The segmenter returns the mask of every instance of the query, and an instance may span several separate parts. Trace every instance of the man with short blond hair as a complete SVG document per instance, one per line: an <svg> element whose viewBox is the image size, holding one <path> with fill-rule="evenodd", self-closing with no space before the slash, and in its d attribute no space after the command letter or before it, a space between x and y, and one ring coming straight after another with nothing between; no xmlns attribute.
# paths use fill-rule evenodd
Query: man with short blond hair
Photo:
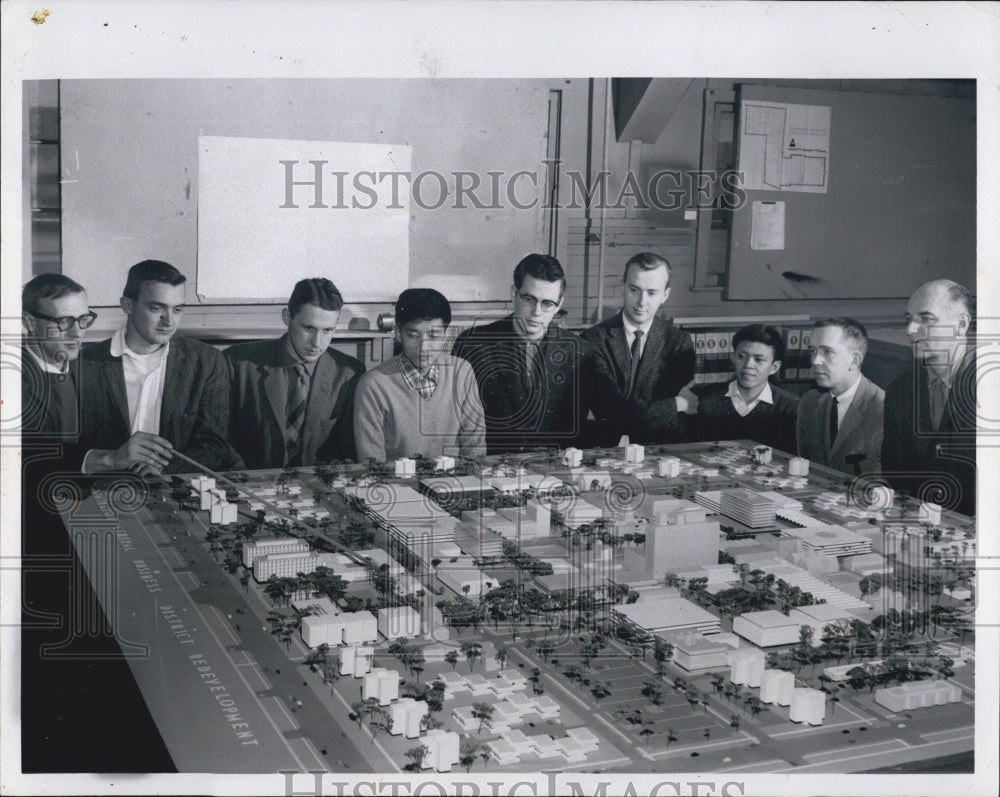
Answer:
<svg viewBox="0 0 1000 797"><path fill-rule="evenodd" d="M355 454L352 417L355 386L365 367L360 361L331 347L343 304L342 294L328 278L306 278L296 283L281 317L288 331L276 339L230 346L224 353L228 365L231 385L230 440L249 468L275 468L287 466L307 466L327 460L354 460Z"/></svg>
<svg viewBox="0 0 1000 797"><path fill-rule="evenodd" d="M598 372L616 388L617 400L604 415L606 442L613 444L621 434L628 434L633 443L659 443L680 441L686 432L687 417L697 412L699 399L690 389L695 369L695 354L690 335L657 314L669 297L671 268L666 259L654 253L642 252L627 260L622 278L623 307L621 312L583 332L581 337L595 347Z"/></svg>

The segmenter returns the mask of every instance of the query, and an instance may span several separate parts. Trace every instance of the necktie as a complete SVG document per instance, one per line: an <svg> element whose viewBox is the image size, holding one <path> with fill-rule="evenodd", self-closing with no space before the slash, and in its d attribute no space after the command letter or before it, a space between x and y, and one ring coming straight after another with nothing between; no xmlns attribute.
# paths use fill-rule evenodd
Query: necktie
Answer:
<svg viewBox="0 0 1000 797"><path fill-rule="evenodd" d="M289 374L289 386L286 417L286 458L289 464L293 463L300 454L301 438L301 431L304 418L309 389L309 382L307 370L303 363L297 363Z"/></svg>
<svg viewBox="0 0 1000 797"><path fill-rule="evenodd" d="M837 397L831 394L832 403L831 401L829 426L830 438L830 443L832 447L837 435L839 425L838 410L838 401Z"/></svg>
<svg viewBox="0 0 1000 797"><path fill-rule="evenodd" d="M944 382L939 379L932 379L930 383L930 406L932 422L935 430L939 429L942 421L945 405L947 401L947 390Z"/></svg>
<svg viewBox="0 0 1000 797"><path fill-rule="evenodd" d="M644 334L642 330L636 330L634 336L630 349L629 395L631 395L638 370L641 357L641 341Z"/></svg>
<svg viewBox="0 0 1000 797"><path fill-rule="evenodd" d="M536 344L532 341L525 341L525 362L524 385L527 390L530 390L535 380L534 363L536 356Z"/></svg>

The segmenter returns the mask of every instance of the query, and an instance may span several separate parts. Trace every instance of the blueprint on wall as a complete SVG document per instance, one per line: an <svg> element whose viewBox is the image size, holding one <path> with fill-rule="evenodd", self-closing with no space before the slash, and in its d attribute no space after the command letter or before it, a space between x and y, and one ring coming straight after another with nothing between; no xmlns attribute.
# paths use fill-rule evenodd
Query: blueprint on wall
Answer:
<svg viewBox="0 0 1000 797"><path fill-rule="evenodd" d="M745 100L741 104L739 155L739 171L744 174L744 188L752 190L766 190L826 193L829 170L829 154L831 107Z"/></svg>

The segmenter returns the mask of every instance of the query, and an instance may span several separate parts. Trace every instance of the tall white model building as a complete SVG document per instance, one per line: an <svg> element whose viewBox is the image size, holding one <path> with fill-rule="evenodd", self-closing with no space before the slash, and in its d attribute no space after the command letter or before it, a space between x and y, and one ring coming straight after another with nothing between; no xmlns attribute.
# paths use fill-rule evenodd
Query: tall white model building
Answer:
<svg viewBox="0 0 1000 797"><path fill-rule="evenodd" d="M342 675L352 675L357 678L363 676L369 672L374 654L374 648L367 646L349 646L341 651L340 662L340 671Z"/></svg>
<svg viewBox="0 0 1000 797"><path fill-rule="evenodd" d="M795 677L792 672L774 669L766 669L763 674L761 684L760 699L763 703L787 706L791 703L793 691L795 687Z"/></svg>
<svg viewBox="0 0 1000 797"><path fill-rule="evenodd" d="M761 686L765 668L765 652L758 648L747 647L728 652L728 662L731 668L730 680L736 685L746 685L754 688Z"/></svg>
<svg viewBox="0 0 1000 797"><path fill-rule="evenodd" d="M423 717L427 715L429 711L427 702L405 697L391 704L390 713L390 723L389 734L394 735L402 735L410 739L419 737Z"/></svg>
<svg viewBox="0 0 1000 797"><path fill-rule="evenodd" d="M424 743L428 750L428 755L423 759L422 768L427 769L432 768L439 772L445 772L450 771L452 766L459 763L460 755L460 741L458 733L441 729L433 729L426 732Z"/></svg>
<svg viewBox="0 0 1000 797"><path fill-rule="evenodd" d="M400 680L398 671L381 667L377 667L365 675L362 686L362 699L367 700L373 698L378 700L380 706L388 705L399 696L399 686Z"/></svg>

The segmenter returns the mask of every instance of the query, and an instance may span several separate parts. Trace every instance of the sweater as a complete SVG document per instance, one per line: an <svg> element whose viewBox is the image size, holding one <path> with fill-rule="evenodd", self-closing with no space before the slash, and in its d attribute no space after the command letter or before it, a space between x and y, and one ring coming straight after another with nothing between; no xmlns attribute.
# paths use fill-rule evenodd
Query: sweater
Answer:
<svg viewBox="0 0 1000 797"><path fill-rule="evenodd" d="M422 398L418 392L408 387L401 372L398 355L365 373L358 382L355 398L354 417L354 432L358 462L364 462L371 458L383 462L416 455L432 458L444 455L481 456L486 453L484 415L478 387L472 368L466 361L443 353L437 364L439 375L435 391L429 399Z"/></svg>
<svg viewBox="0 0 1000 797"><path fill-rule="evenodd" d="M796 451L796 416L799 399L797 395L771 384L773 404L758 402L752 411L745 416L740 416L735 410L731 399L726 394L729 385L720 386L699 400L698 412L691 426L690 440L704 441L749 439L794 455Z"/></svg>

